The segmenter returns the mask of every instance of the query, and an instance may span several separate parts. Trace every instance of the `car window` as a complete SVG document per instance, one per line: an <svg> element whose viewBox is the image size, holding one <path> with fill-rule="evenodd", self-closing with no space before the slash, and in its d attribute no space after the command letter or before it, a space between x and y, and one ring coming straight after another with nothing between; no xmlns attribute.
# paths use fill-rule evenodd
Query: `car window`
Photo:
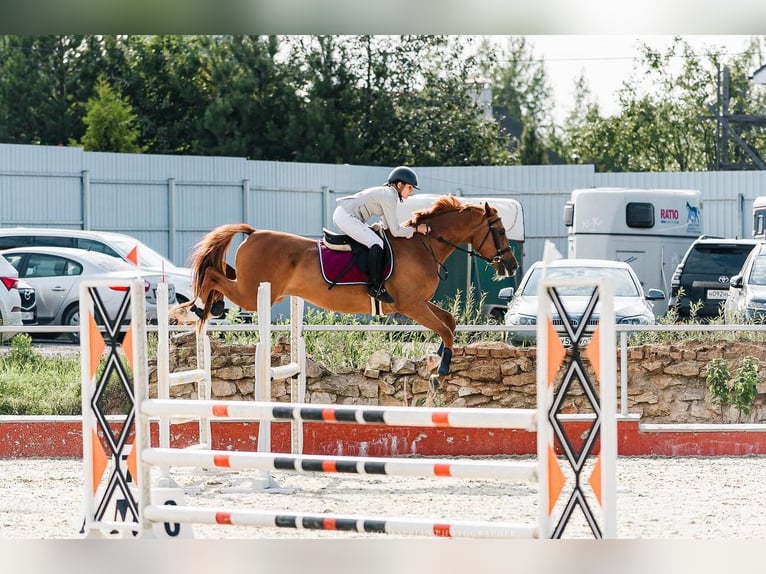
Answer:
<svg viewBox="0 0 766 574"><path fill-rule="evenodd" d="M45 254L31 254L28 259L26 269L23 275L24 278L36 278L62 276L66 274L67 260L61 257Z"/></svg>
<svg viewBox="0 0 766 574"><path fill-rule="evenodd" d="M107 254L112 257L120 257L119 253L104 243L99 241L83 238L77 238L75 246L80 249Z"/></svg>
<svg viewBox="0 0 766 574"><path fill-rule="evenodd" d="M709 275L735 274L740 270L745 260L752 249L751 245L736 246L712 245L698 245L689 252L688 258L684 265L684 272Z"/></svg>
<svg viewBox="0 0 766 574"><path fill-rule="evenodd" d="M26 246L31 244L32 237L28 236L2 236L0 239L0 250L9 249L17 247Z"/></svg>
<svg viewBox="0 0 766 574"><path fill-rule="evenodd" d="M636 297L640 296L638 288L627 269L596 267L561 267L547 269L547 278L555 280L591 280L597 278L606 278L613 280L614 294L618 297ZM590 296L594 290L588 286L561 286L556 291L562 296ZM533 270L527 283L522 290L528 296L537 294L538 286L543 269L539 267Z"/></svg>
<svg viewBox="0 0 766 574"><path fill-rule="evenodd" d="M81 264L75 261L68 260L64 271L64 275L71 276L77 276L82 274L83 268Z"/></svg>
<svg viewBox="0 0 766 574"><path fill-rule="evenodd" d="M22 259L22 255L18 254L4 254L5 259L18 271Z"/></svg>
<svg viewBox="0 0 766 574"><path fill-rule="evenodd" d="M39 236L33 239L31 245L39 246L64 247L74 247L74 240L69 237L63 237L42 235L44 236Z"/></svg>
<svg viewBox="0 0 766 574"><path fill-rule="evenodd" d="M766 285L766 256L762 255L754 258L749 278L749 283L756 285Z"/></svg>

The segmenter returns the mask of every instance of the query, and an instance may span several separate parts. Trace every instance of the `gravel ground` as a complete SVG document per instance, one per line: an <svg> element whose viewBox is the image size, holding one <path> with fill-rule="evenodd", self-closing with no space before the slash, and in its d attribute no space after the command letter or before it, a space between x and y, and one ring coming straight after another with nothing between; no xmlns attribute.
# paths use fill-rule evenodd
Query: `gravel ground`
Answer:
<svg viewBox="0 0 766 574"><path fill-rule="evenodd" d="M287 491L283 493L252 491L241 493L225 492L228 488L245 485L259 474L246 472L199 475L180 468L174 475L176 481L187 489L185 504L213 507L267 509L294 512L349 514L368 516L440 518L531 523L537 519L537 483L513 483L489 480L312 474L272 473L275 481ZM624 539L693 539L726 540L762 538L766 536L766 515L763 511L763 501L766 497L766 457L619 457L617 465L617 536ZM82 461L62 459L0 460L0 539L62 539L81 538ZM372 535L230 526L193 525L195 538L219 539L368 537ZM590 537L582 516L569 525L564 537L575 538Z"/></svg>

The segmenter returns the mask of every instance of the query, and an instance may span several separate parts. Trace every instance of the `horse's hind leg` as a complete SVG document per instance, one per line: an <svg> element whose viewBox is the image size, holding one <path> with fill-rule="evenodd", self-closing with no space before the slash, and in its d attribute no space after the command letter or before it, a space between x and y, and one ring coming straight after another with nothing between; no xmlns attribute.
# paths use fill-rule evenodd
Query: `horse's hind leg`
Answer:
<svg viewBox="0 0 766 574"><path fill-rule="evenodd" d="M199 298L204 302L203 318L208 317L214 304L226 296L233 302L240 307L246 310L253 311L257 311L257 293L253 294L249 293L243 291L241 283L235 278L229 278L217 269L209 268L205 272L199 294ZM227 276L230 272L227 268Z"/></svg>

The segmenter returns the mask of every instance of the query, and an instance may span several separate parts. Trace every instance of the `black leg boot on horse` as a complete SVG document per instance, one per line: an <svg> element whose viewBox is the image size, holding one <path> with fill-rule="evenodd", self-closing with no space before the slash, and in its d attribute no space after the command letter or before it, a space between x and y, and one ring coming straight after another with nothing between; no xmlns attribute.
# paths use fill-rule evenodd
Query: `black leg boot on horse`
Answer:
<svg viewBox="0 0 766 574"><path fill-rule="evenodd" d="M394 298L385 290L383 277L384 271L384 255L382 247L374 244L369 250L368 257L368 272L370 279L368 292L370 296L384 303L394 303Z"/></svg>

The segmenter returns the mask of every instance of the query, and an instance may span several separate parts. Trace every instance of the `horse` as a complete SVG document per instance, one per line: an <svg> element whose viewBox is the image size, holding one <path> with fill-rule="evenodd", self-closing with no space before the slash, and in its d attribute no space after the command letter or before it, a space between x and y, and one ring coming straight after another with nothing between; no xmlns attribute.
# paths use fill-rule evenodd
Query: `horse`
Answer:
<svg viewBox="0 0 766 574"><path fill-rule="evenodd" d="M245 311L257 311L257 290L261 282L271 283L271 304L287 296L297 296L324 310L355 314L370 314L373 309L366 285L328 285L321 274L318 240L284 232L257 229L245 223L221 225L207 233L195 246L191 258L193 298L180 307L191 307L199 317L198 329L201 333L214 305L221 307L224 295ZM514 276L519 264L509 246L504 226L496 208L487 203L482 206L463 203L452 194L438 197L431 208L417 211L402 225L414 227L425 222L431 230L425 235L415 233L412 238L395 237L385 231L393 253L393 272L386 282L386 288L396 301L392 304L380 303L383 314L400 313L439 335L441 339L438 375L448 375L452 355L456 322L452 314L431 302L440 280L440 271L446 259L457 249L484 260L495 268L495 279ZM247 236L236 250L234 267L226 263L226 255L233 237L240 232ZM474 247L470 251L459 246L468 243ZM195 307L198 299L203 306L201 310ZM439 386L437 377L431 384Z"/></svg>

